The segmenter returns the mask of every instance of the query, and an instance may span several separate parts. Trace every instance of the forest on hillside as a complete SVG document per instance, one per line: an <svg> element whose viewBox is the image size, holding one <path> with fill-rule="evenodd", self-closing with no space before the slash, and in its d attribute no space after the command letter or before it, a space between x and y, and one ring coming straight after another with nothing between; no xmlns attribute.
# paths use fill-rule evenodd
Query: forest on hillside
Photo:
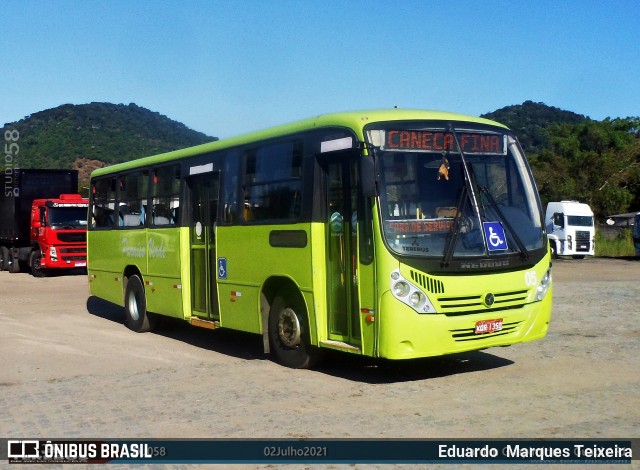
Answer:
<svg viewBox="0 0 640 470"><path fill-rule="evenodd" d="M482 116L506 125L515 132L527 155L544 205L550 201L572 199L590 204L600 221L612 214L640 211L640 117L612 118L596 121L577 113L526 100L523 104L508 106ZM17 122L5 124L1 132L19 131L19 163L21 168L74 168L80 171L81 186L86 187L90 172L98 167L213 141L218 139L190 129L185 125L160 114L134 104L91 103L84 105L66 105L32 114Z"/></svg>
<svg viewBox="0 0 640 470"><path fill-rule="evenodd" d="M575 200L588 203L601 221L610 215L622 213L640 211L640 117L608 118L602 121L596 121L575 113L548 106L542 103L527 101L521 105L509 106L483 116L505 124L515 132L526 153L544 206L548 201Z"/></svg>

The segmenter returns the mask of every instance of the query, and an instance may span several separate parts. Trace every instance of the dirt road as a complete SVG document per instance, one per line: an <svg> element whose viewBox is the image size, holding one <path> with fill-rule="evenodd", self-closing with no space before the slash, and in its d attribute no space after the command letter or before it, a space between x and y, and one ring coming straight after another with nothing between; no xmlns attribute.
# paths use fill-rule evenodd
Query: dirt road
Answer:
<svg viewBox="0 0 640 470"><path fill-rule="evenodd" d="M202 330L179 322L156 333L136 334L123 327L121 309L89 296L85 275L67 275L38 279L26 274L0 273L0 437L210 438L432 438L623 438L640 437L640 260L590 259L554 261L554 310L549 335L542 341L448 357L397 363L382 362L335 354L316 370L292 370L281 367L262 354L260 338L231 332Z"/></svg>

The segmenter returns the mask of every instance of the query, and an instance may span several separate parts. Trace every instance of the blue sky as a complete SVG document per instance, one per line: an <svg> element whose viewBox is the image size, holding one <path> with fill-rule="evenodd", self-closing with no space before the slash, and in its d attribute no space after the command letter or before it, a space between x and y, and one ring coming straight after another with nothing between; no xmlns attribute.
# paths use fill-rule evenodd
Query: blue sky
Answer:
<svg viewBox="0 0 640 470"><path fill-rule="evenodd" d="M478 115L530 99L599 119L640 115L640 3L636 0L568 0L564 1L430 0L311 0L163 1L25 0L2 2L2 38L0 44L0 124L16 121L27 115L67 103L80 104L92 102L133 103L158 112L199 131L223 138L327 112L388 107L435 109Z"/></svg>

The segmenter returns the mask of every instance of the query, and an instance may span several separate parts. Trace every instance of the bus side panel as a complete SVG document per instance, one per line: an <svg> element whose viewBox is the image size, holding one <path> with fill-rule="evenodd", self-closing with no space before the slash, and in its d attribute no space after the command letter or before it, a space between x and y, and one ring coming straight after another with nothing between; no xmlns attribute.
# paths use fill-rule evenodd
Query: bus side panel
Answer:
<svg viewBox="0 0 640 470"><path fill-rule="evenodd" d="M87 258L88 266L87 270L89 279L89 289L91 294L98 297L123 306L122 277L123 267L121 261L122 254L121 245L119 241L120 235L117 231L96 230L87 232Z"/></svg>
<svg viewBox="0 0 640 470"><path fill-rule="evenodd" d="M148 311L180 318L184 318L182 300L182 283L180 279L180 228L167 228L165 229L155 229L147 231L147 242L148 272L144 277Z"/></svg>
<svg viewBox="0 0 640 470"><path fill-rule="evenodd" d="M217 278L220 309L220 323L223 327L261 334L262 328L260 314L260 298L261 288L268 279L277 276L291 279L302 291L310 292L312 287L311 251L310 247L309 224L278 226L268 225L217 227L217 260L223 258L226 265L226 279ZM305 247L273 247L270 243L270 235L274 230L303 231L307 234L307 243Z"/></svg>

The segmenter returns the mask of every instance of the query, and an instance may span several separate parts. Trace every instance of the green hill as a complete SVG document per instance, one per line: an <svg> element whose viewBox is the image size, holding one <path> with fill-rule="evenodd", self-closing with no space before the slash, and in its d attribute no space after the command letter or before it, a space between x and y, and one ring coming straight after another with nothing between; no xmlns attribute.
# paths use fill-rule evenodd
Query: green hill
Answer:
<svg viewBox="0 0 640 470"><path fill-rule="evenodd" d="M551 145L548 131L550 127L559 124L568 124L572 125L580 124L590 119L585 116L544 104L526 100L523 104L508 106L481 116L502 123L514 131L527 154L537 154Z"/></svg>
<svg viewBox="0 0 640 470"><path fill-rule="evenodd" d="M190 129L183 124L132 103L128 105L93 102L89 104L77 105L68 104L35 113L17 122L5 124L1 131L16 129L20 132L19 143L20 148L18 165L22 168L77 168L81 170L81 181L85 183L90 170L96 167L127 161L137 158L213 141L218 139Z"/></svg>

